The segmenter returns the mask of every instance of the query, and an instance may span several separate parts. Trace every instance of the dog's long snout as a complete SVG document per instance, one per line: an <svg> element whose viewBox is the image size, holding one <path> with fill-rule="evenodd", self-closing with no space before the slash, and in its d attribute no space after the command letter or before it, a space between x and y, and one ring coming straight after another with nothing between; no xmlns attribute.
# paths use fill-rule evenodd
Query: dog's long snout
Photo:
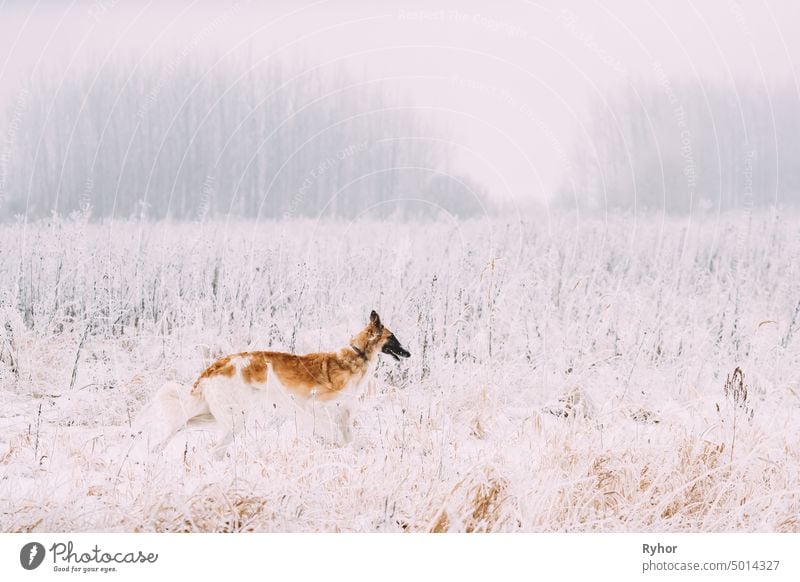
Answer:
<svg viewBox="0 0 800 582"><path fill-rule="evenodd" d="M397 347L397 348L392 351L397 355L401 357L406 358L410 357L411 353L406 350L400 346Z"/></svg>
<svg viewBox="0 0 800 582"><path fill-rule="evenodd" d="M407 358L411 356L410 352L403 348L395 336L391 335L382 348L382 352L392 356L397 360L401 358Z"/></svg>

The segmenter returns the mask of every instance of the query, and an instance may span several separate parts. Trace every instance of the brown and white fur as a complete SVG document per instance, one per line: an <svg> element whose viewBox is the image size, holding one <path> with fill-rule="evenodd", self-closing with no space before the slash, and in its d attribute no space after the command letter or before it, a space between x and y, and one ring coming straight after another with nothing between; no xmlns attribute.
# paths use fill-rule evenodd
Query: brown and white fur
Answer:
<svg viewBox="0 0 800 582"><path fill-rule="evenodd" d="M222 454L232 438L242 430L249 419L291 414L300 411L310 414L315 425L334 430L333 439L342 444L352 442L352 412L363 393L377 363L378 353L385 353L399 360L410 356L390 330L383 325L374 310L366 327L349 341L349 345L335 352L315 353L304 355L264 351L238 353L220 358L202 372L190 389L170 381L160 389L150 407L158 420L161 437L154 439L157 444L164 444L191 420L209 414L214 418L218 428L217 455Z"/></svg>

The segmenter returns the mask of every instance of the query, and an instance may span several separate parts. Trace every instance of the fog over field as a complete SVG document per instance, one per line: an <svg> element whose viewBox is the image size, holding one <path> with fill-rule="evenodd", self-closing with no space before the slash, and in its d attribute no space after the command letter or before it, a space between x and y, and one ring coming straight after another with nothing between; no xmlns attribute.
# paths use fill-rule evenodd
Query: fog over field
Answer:
<svg viewBox="0 0 800 582"><path fill-rule="evenodd" d="M793 3L679 2L669 7L626 3L411 3L401 8L382 2L251 3L97 1L4 3L0 11L0 532L134 531L479 532L800 532L800 114L800 89L794 57L800 48L787 23L799 16ZM220 456L214 417L191 423L161 448L153 400L167 382L189 389L206 367L227 354L267 350L302 354L346 348L374 309L412 356L397 362L383 353L354 414L352 443L316 435L317 418L304 409L249 420Z"/></svg>

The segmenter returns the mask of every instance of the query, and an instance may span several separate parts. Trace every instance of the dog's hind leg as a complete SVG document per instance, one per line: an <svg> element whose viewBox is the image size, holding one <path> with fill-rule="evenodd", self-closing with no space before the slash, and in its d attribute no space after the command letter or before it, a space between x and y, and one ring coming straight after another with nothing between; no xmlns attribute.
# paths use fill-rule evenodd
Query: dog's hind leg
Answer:
<svg viewBox="0 0 800 582"><path fill-rule="evenodd" d="M246 410L248 405L247 396L237 392L237 387L219 384L209 386L206 390L206 398L210 412L213 416L217 425L214 453L215 459L222 459L237 436L243 435L245 430Z"/></svg>
<svg viewBox="0 0 800 582"><path fill-rule="evenodd" d="M213 453L215 459L220 460L224 459L228 450L230 444L233 442L234 434L233 430L227 427L219 431Z"/></svg>

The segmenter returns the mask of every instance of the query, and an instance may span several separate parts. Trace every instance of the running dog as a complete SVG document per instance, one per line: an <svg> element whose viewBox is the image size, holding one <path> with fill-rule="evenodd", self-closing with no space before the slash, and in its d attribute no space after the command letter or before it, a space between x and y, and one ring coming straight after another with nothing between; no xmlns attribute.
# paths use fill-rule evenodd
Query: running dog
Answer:
<svg viewBox="0 0 800 582"><path fill-rule="evenodd" d="M334 428L333 439L345 445L352 441L352 412L363 394L377 363L378 353L386 354L397 360L411 356L390 330L383 325L378 314L372 310L367 326L350 340L349 345L335 352L313 353L304 355L264 351L238 353L220 358L202 372L190 389L174 382L168 382L159 390L152 404L162 436L156 443L165 445L174 434L192 420L212 415L219 432L216 449L217 456L222 455L235 434L243 429L248 418L258 418L262 415L282 415L300 409L311 414L315 423L320 419Z"/></svg>

